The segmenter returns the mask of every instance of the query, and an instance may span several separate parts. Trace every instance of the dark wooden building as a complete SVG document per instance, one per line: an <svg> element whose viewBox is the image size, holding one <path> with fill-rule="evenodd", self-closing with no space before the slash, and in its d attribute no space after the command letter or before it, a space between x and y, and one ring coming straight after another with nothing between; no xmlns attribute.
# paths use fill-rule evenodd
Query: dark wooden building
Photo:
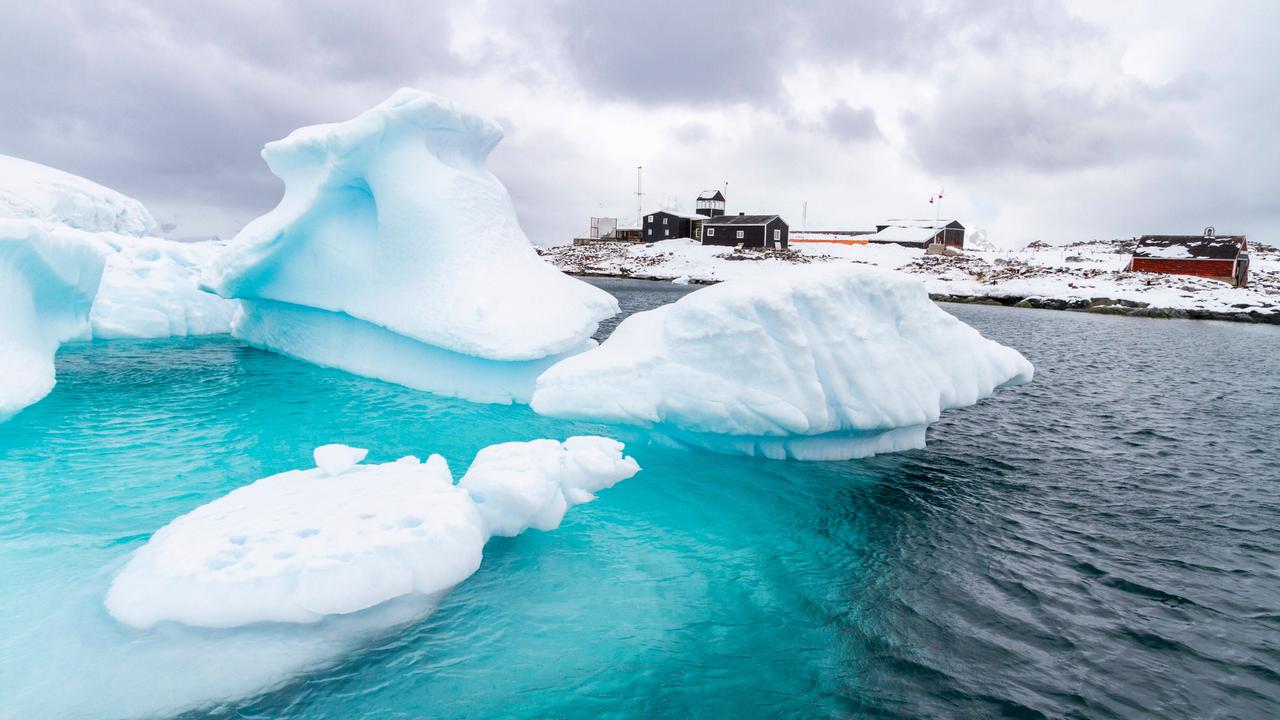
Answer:
<svg viewBox="0 0 1280 720"><path fill-rule="evenodd" d="M726 203L726 199L722 192L718 191L705 191L700 194L696 200L695 205L696 213L708 217L717 217L725 215Z"/></svg>
<svg viewBox="0 0 1280 720"><path fill-rule="evenodd" d="M720 216L708 218L701 223L701 240L704 245L720 245L780 249L788 247L789 239L789 228L786 222L777 215L751 215L740 214L732 216Z"/></svg>
<svg viewBox="0 0 1280 720"><path fill-rule="evenodd" d="M707 219L701 215L691 215L669 211L658 211L644 216L642 229L643 241L650 242L676 238L694 238L696 233L696 225Z"/></svg>
<svg viewBox="0 0 1280 720"><path fill-rule="evenodd" d="M1239 287L1247 287L1249 259L1246 236L1217 235L1211 227L1201 236L1173 235L1146 235L1139 238L1131 260L1127 269L1134 271L1188 275L1223 280Z"/></svg>
<svg viewBox="0 0 1280 720"><path fill-rule="evenodd" d="M876 233L867 235L865 239L871 243L891 243L911 247L925 248L933 244L940 244L946 247L963 248L965 227L956 220L890 220L878 225Z"/></svg>

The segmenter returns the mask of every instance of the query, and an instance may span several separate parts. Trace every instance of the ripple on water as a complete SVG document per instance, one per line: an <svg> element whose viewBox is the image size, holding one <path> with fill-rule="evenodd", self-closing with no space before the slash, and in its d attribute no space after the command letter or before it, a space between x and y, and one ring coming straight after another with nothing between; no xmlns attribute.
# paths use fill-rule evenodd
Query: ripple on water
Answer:
<svg viewBox="0 0 1280 720"><path fill-rule="evenodd" d="M369 635L331 660L254 698L192 711L191 716L282 718L451 715L595 717L604 714L973 717L1280 717L1280 508L1276 494L1280 436L1269 427L1280 409L1280 330L1233 324L1156 321L957 305L949 309L995 338L1019 348L1037 365L1036 381L946 417L929 431L928 449L843 463L793 463L719 456L646 443L643 431L548 420L519 407L485 406L438 398L305 365L224 339L71 345L59 354L59 383L52 396L0 427L0 568L0 697L20 698L19 715L44 716L52 698L85 697L99 715L117 714L108 680L143 637L120 632L99 608L108 581L127 553L175 516L253 479L309 463L312 447L335 440L370 448L374 462L438 450L460 472L477 449L493 442L604 431L625 440L645 471L570 514L561 530L493 541L479 572L442 600L437 612L395 629ZM684 291L666 284L612 283L625 308L644 308ZM169 660L198 662L175 649ZM68 656L92 670L77 674Z"/></svg>

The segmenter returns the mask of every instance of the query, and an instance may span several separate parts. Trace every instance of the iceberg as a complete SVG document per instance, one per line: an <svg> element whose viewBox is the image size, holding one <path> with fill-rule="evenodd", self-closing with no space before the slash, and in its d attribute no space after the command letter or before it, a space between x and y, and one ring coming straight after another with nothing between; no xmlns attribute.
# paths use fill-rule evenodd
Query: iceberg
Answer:
<svg viewBox="0 0 1280 720"><path fill-rule="evenodd" d="M158 338L228 333L238 304L200 290L199 281L202 270L223 247L213 242L183 243L152 236L156 223L141 202L81 177L26 160L0 155L0 219L36 221L43 223L26 226L32 232L53 232L43 229L61 226L81 231L102 249L106 257L89 320L94 338Z"/></svg>
<svg viewBox="0 0 1280 720"><path fill-rule="evenodd" d="M106 249L94 234L33 220L0 220L0 421L7 420L19 411L46 396L55 384L54 356L61 342L86 338L90 335L89 313L105 264Z"/></svg>
<svg viewBox="0 0 1280 720"><path fill-rule="evenodd" d="M111 584L104 603L111 616L134 628L148 629L169 621L192 627L228 629L257 623L317 623L330 617L358 613L405 597L437 597L478 570L484 545L493 535L514 536L529 528L554 530L570 507L593 500L595 493L635 474L640 468L617 441L601 437L573 437L562 442L551 440L507 443L484 448L456 485L444 458L434 454L424 462L412 457L378 465L359 465L366 451L337 444L315 449L315 469L289 471L253 482L172 521L137 550Z"/></svg>
<svg viewBox="0 0 1280 720"><path fill-rule="evenodd" d="M157 225L143 204L134 199L81 177L37 163L0 154L0 218L44 220L91 232L110 232L135 236L151 234Z"/></svg>
<svg viewBox="0 0 1280 720"><path fill-rule="evenodd" d="M285 184L284 196L277 208L248 224L204 274L204 287L226 298L242 299L244 309L233 324L232 333L252 344L309 361L438 393L492 402L528 401L537 375L561 358L588 349L598 322L619 312L616 300L603 291L563 274L540 258L521 229L505 187L485 166L486 157L503 136L497 123L461 111L445 99L418 90L404 89L350 121L300 128L282 140L266 144L261 156Z"/></svg>
<svg viewBox="0 0 1280 720"><path fill-rule="evenodd" d="M926 427L945 410L973 405L1003 386L1030 382L1034 368L1019 352L984 337L931 302L922 284L905 276L876 268L798 267L699 289L672 304L627 317L601 346L558 363L538 378L531 405L536 412L555 417L644 426L675 440L714 451L806 460L833 460L924 447Z"/></svg>
<svg viewBox="0 0 1280 720"><path fill-rule="evenodd" d="M179 242L151 236L135 237L102 232L99 236L109 249L102 280L90 314L93 337L101 339L124 338L162 338L229 333L240 303L200 290L199 281L203 268L211 263L224 246L214 242Z"/></svg>

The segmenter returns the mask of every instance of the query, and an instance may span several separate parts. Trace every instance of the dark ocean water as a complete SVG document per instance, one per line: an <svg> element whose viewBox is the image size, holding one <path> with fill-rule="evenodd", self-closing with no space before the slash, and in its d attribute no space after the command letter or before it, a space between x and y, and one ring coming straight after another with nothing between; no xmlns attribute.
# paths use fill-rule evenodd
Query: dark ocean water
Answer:
<svg viewBox="0 0 1280 720"><path fill-rule="evenodd" d="M200 666L201 655L177 645L147 655L139 649L149 639L116 629L99 605L114 568L155 529L183 512L265 474L307 465L312 446L336 440L371 448L371 461L441 451L459 472L480 446L506 440L600 431L623 439L645 470L571 513L559 530L491 542L481 570L444 599L437 613L337 651L300 677L278 679L267 693L192 710L191 717L282 718L722 716L1280 718L1280 328L1209 322L1151 320L979 306L945 306L988 336L1018 348L1036 365L1036 381L947 416L929 430L927 449L843 463L798 463L722 456L647 443L644 432L539 418L526 409L449 401L311 366L220 339L79 344L59 353L59 385L49 398L0 428L0 568L0 717L121 716L169 686L165 669ZM660 283L601 281L630 311L673 300L686 288ZM230 672L261 672L251 657Z"/></svg>

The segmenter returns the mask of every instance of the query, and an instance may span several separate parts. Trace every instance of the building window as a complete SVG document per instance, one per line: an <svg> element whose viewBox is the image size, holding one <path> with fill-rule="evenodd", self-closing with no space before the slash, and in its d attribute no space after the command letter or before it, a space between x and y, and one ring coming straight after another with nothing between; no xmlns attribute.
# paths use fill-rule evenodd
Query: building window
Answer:
<svg viewBox="0 0 1280 720"><path fill-rule="evenodd" d="M736 233L736 239L743 239L744 237L744 231L740 230L739 229Z"/></svg>
<svg viewBox="0 0 1280 720"><path fill-rule="evenodd" d="M715 228L708 228L705 230L705 234L707 237L711 237L715 235Z"/></svg>
<svg viewBox="0 0 1280 720"><path fill-rule="evenodd" d="M652 216L648 216L647 221L651 223L654 221L654 216L650 215Z"/></svg>
<svg viewBox="0 0 1280 720"><path fill-rule="evenodd" d="M669 218L665 217L663 219L663 225L667 225L668 223Z"/></svg>
<svg viewBox="0 0 1280 720"><path fill-rule="evenodd" d="M776 242L780 242L781 237L781 233L780 229L774 229L773 234L773 240Z"/></svg>
<svg viewBox="0 0 1280 720"><path fill-rule="evenodd" d="M653 232L652 228L650 228L647 230L647 234L651 236L652 236Z"/></svg>

